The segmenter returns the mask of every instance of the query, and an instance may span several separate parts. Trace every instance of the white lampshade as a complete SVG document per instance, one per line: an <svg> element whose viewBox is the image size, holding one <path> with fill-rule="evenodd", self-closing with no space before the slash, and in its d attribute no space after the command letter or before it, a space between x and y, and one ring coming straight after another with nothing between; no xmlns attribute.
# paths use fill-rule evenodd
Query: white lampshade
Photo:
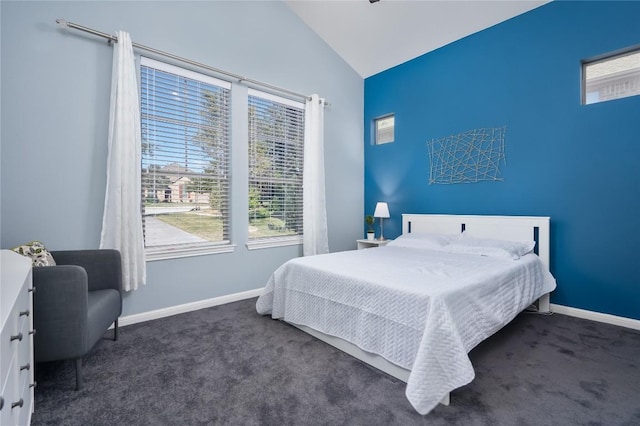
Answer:
<svg viewBox="0 0 640 426"><path fill-rule="evenodd" d="M374 213L374 217L379 218L390 218L390 212L389 214L388 204L385 202L378 202L376 205L375 211Z"/></svg>

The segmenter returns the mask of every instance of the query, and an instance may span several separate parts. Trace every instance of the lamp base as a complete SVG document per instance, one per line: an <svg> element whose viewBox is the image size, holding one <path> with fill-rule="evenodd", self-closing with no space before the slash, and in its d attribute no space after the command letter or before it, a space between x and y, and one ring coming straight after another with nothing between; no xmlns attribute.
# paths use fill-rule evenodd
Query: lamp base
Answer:
<svg viewBox="0 0 640 426"><path fill-rule="evenodd" d="M380 237L378 239L379 241L383 241L385 240L384 233L383 228L384 230L383 223L383 219L385 218L380 218Z"/></svg>

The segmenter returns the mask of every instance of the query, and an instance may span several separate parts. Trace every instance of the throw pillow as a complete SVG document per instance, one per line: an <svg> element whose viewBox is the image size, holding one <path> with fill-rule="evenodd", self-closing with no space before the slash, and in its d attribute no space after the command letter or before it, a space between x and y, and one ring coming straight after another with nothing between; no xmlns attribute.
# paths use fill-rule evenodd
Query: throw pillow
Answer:
<svg viewBox="0 0 640 426"><path fill-rule="evenodd" d="M38 267L41 266L55 266L56 264L50 252L46 250L46 249L42 242L36 240L31 242L24 245L19 246L12 249L15 252L28 257L32 258L32 266Z"/></svg>

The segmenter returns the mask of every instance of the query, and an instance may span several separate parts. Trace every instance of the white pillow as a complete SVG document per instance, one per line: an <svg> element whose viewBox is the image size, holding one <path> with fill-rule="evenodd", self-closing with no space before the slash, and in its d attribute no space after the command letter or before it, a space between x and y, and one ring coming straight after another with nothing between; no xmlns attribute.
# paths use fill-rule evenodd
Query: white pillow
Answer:
<svg viewBox="0 0 640 426"><path fill-rule="evenodd" d="M446 251L454 253L475 254L483 256L498 257L516 260L528 253L532 252L535 246L535 241L517 241L499 240L493 239L472 237L463 232L462 236L458 239L452 242L445 247Z"/></svg>
<svg viewBox="0 0 640 426"><path fill-rule="evenodd" d="M422 233L412 232L414 233L404 234L387 244L387 246L405 247L409 248L426 249L435 249L440 250L454 239L459 238L458 234L453 235L428 233Z"/></svg>

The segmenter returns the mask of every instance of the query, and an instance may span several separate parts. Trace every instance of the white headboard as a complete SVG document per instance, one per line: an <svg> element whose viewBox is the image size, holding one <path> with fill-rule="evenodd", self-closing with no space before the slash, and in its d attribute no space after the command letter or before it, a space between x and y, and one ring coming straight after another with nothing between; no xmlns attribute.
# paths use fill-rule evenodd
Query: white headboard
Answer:
<svg viewBox="0 0 640 426"><path fill-rule="evenodd" d="M537 253L544 265L549 269L550 265L550 217L503 216L461 215L419 214L402 214L403 220L402 230L403 234L411 232L420 232L454 234L458 234L465 230L470 236L507 240L535 240L537 244Z"/></svg>

